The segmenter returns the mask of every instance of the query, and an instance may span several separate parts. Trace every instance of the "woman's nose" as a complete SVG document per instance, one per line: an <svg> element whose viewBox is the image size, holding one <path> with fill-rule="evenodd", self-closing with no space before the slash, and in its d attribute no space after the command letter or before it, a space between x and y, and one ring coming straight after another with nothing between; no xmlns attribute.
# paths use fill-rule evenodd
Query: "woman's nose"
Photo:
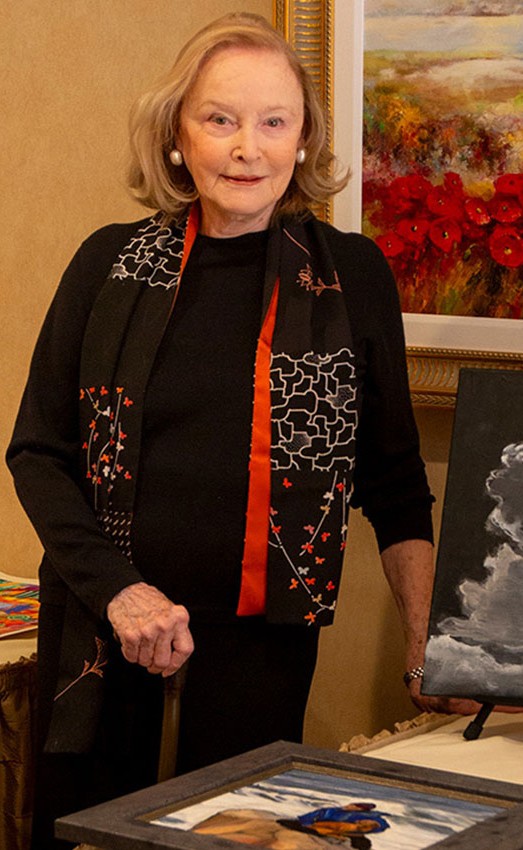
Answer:
<svg viewBox="0 0 523 850"><path fill-rule="evenodd" d="M235 141L235 145L233 148L232 155L234 159L249 162L257 159L260 153L257 135L255 129L247 127L242 127L238 132Z"/></svg>

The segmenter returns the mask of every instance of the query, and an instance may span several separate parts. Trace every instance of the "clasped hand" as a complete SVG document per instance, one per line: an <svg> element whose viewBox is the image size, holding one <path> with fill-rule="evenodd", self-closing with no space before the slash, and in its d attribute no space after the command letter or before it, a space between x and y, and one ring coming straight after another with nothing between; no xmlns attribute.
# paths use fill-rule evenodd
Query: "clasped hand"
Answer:
<svg viewBox="0 0 523 850"><path fill-rule="evenodd" d="M158 673L165 677L170 676L179 669L192 653L194 646L189 627L189 615L185 607L173 603L158 589L141 581L122 589L107 605L107 615L115 634L121 645L122 652L127 661L141 665L151 673Z"/></svg>

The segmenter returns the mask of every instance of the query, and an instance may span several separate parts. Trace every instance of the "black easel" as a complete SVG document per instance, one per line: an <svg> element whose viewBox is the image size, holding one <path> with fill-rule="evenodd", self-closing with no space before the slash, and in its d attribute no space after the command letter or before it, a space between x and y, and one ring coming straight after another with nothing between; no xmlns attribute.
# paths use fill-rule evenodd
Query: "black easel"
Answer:
<svg viewBox="0 0 523 850"><path fill-rule="evenodd" d="M482 706L473 721L470 722L463 732L463 737L467 740L474 740L479 737L483 729L484 724L492 711L494 707L494 703L484 702Z"/></svg>

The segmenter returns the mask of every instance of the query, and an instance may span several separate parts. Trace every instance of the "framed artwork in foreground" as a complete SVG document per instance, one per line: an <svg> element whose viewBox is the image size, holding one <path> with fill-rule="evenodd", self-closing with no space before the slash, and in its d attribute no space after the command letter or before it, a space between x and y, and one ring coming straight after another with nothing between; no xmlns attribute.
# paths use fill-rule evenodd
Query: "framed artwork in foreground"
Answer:
<svg viewBox="0 0 523 850"><path fill-rule="evenodd" d="M320 212L342 230L361 229L382 247L395 273L402 302L412 395L416 403L445 406L454 404L460 367L523 369L523 102L520 95L523 76L523 48L517 34L523 29L523 10L516 0L455 2L440 0L430 4L417 0L275 0L275 20L315 79L332 122L331 141L338 158L353 171L349 187Z"/></svg>
<svg viewBox="0 0 523 850"><path fill-rule="evenodd" d="M236 850L245 844L277 850L327 850L333 846L363 850L419 850L426 848L465 850L490 850L498 844L505 850L520 849L523 830L523 787L513 783L502 783L284 742L278 742L93 808L59 819L55 833L62 839L91 844L104 850L218 850Z"/></svg>

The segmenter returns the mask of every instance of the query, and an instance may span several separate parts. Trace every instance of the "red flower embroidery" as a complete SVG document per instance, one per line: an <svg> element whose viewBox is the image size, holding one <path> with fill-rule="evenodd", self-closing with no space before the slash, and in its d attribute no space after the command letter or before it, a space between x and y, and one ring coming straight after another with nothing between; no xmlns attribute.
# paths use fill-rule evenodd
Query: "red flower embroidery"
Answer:
<svg viewBox="0 0 523 850"><path fill-rule="evenodd" d="M279 534L281 530L281 525L277 525L279 526L272 526L272 532L276 534Z"/></svg>
<svg viewBox="0 0 523 850"><path fill-rule="evenodd" d="M294 578L292 578L289 587L290 590L296 589L298 586L298 580Z"/></svg>
<svg viewBox="0 0 523 850"><path fill-rule="evenodd" d="M312 553L314 548L313 543L312 545L309 541L301 546L301 549L304 550L309 553Z"/></svg>
<svg viewBox="0 0 523 850"><path fill-rule="evenodd" d="M326 586L326 590L331 591L335 589L336 585L331 581L329 581Z"/></svg>
<svg viewBox="0 0 523 850"><path fill-rule="evenodd" d="M293 486L292 482L286 477L285 477L282 482L284 487L287 489Z"/></svg>
<svg viewBox="0 0 523 850"><path fill-rule="evenodd" d="M316 614L315 614L312 612L310 610L308 614L304 616L304 619L309 621L310 623L311 624L315 622L316 618Z"/></svg>
<svg viewBox="0 0 523 850"><path fill-rule="evenodd" d="M326 559L324 557L320 557L316 556L315 559L315 563L319 565L320 565L324 563Z"/></svg>
<svg viewBox="0 0 523 850"><path fill-rule="evenodd" d="M310 577L312 578L305 578L305 581L307 585L315 585L316 581L316 578L314 577Z"/></svg>

